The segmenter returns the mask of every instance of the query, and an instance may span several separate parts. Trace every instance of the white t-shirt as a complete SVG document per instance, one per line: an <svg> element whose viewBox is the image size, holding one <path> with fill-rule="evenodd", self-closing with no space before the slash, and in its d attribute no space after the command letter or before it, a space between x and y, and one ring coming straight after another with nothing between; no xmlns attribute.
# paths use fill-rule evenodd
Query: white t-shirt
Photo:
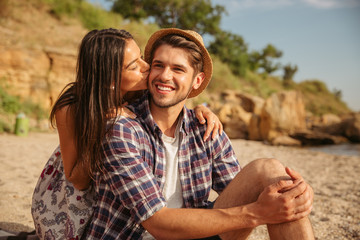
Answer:
<svg viewBox="0 0 360 240"><path fill-rule="evenodd" d="M181 125L180 119L175 132L175 136L174 138L167 136L163 133L162 138L165 148L166 163L165 170L165 182L163 192L162 192L167 202L167 207L172 208L183 208L183 203L182 190L179 171L178 164L178 152L179 148L180 138L179 130Z"/></svg>
<svg viewBox="0 0 360 240"><path fill-rule="evenodd" d="M162 134L162 139L164 144L165 150L166 163L165 170L165 182L164 187L162 193L167 202L167 208L183 208L183 203L182 190L179 172L178 163L178 153L180 141L180 127L182 122L183 121L179 120L175 131L174 138ZM148 232L145 232L143 239L148 240L154 239L152 235Z"/></svg>

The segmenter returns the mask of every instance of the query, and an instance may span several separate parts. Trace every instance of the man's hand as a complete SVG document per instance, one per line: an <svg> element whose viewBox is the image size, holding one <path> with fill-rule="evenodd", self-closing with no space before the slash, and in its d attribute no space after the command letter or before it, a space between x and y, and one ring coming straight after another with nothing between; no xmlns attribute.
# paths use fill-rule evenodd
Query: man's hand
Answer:
<svg viewBox="0 0 360 240"><path fill-rule="evenodd" d="M254 205L255 211L259 217L259 224L274 224L298 220L308 215L311 211L313 200L313 190L304 180L301 175L293 170L286 168L286 171L293 180L282 180L265 188Z"/></svg>

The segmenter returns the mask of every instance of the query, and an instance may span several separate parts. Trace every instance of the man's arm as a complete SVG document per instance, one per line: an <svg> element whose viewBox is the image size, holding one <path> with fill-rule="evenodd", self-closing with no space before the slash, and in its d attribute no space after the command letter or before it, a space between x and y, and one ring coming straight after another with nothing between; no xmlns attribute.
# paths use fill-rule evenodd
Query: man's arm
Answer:
<svg viewBox="0 0 360 240"><path fill-rule="evenodd" d="M241 206L224 209L173 209L165 207L158 211L151 217L141 224L157 239L162 239L201 238L220 234L245 228L253 228L262 224L273 224L297 220L306 216L311 212L311 202L305 197L299 197L303 194L307 192L307 185L302 181L283 180L269 186L261 194L256 202ZM286 192L281 192L282 189L291 189Z"/></svg>

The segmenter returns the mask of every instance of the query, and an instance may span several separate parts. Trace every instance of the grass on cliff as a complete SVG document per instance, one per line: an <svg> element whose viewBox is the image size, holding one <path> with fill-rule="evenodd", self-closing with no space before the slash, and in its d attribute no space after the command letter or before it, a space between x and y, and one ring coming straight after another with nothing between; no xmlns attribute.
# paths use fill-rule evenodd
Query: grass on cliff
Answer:
<svg viewBox="0 0 360 240"><path fill-rule="evenodd" d="M123 20L121 15L110 12L107 11L86 1L80 0L39 0L50 7L50 13L57 18L61 19L65 16L79 19L85 28L90 29L99 29L113 27L115 28L119 26Z"/></svg>
<svg viewBox="0 0 360 240"><path fill-rule="evenodd" d="M37 104L32 102L31 99L27 99L21 100L19 97L11 95L8 91L9 87L4 84L2 80L0 82L0 133L7 132L13 132L14 128L14 121L17 114L22 113L29 117L34 119L39 120L47 118L47 113L41 106Z"/></svg>

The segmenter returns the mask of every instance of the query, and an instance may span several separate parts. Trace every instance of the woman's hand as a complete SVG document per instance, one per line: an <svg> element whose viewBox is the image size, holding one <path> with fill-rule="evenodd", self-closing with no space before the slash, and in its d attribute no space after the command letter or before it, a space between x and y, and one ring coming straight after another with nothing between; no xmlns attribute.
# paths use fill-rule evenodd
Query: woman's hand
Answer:
<svg viewBox="0 0 360 240"><path fill-rule="evenodd" d="M136 118L136 114L131 111L131 110L126 107L128 104L126 101L119 110L118 112L120 113L120 116L122 116L134 119Z"/></svg>
<svg viewBox="0 0 360 240"><path fill-rule="evenodd" d="M194 110L197 118L201 124L203 124L207 123L207 128L202 140L206 141L209 137L212 131L212 139L214 139L218 133L221 135L223 130L223 126L218 117L208 108L203 105L199 105L194 108Z"/></svg>

